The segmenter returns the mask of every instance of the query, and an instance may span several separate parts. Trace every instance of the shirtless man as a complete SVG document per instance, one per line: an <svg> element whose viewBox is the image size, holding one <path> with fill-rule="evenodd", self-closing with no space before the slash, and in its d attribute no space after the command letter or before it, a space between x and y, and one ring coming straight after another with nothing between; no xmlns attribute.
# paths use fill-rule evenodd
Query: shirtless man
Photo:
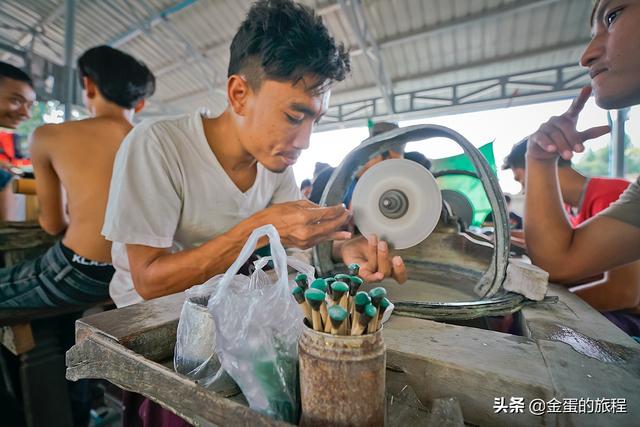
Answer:
<svg viewBox="0 0 640 427"><path fill-rule="evenodd" d="M0 62L0 128L16 129L23 121L30 119L32 107L36 99L36 96L31 78L24 72L18 68L10 64L4 62ZM12 166L4 161L0 160L0 220L5 220L8 216L7 209L13 194L9 184L13 176L7 169Z"/></svg>
<svg viewBox="0 0 640 427"><path fill-rule="evenodd" d="M528 252L534 263L549 272L552 282L571 283L640 259L640 178L631 184L618 200L599 214L573 229L565 214L558 184L557 158L571 159L573 152L583 152L585 142L609 132L608 126L600 126L581 131L576 130L578 117L592 90L598 106L607 109L618 109L640 104L640 0L600 0L595 3L591 19L592 37L581 58L580 63L589 69L592 84L584 89L565 113L549 120L530 136L527 154L525 220ZM632 318L612 319L630 335L640 336L640 322Z"/></svg>
<svg viewBox="0 0 640 427"><path fill-rule="evenodd" d="M39 221L43 229L51 235L64 235L62 239L40 258L27 261L13 267L0 270L0 307L26 308L84 304L108 299L108 286L114 271L110 263L111 244L100 235L104 217L114 159L121 142L131 129L133 115L143 107L145 99L153 93L155 86L154 77L146 66L127 54L106 46L99 46L86 51L78 60L78 69L83 89L83 100L91 115L90 119L42 126L33 132L31 147L38 201L40 206ZM66 207L62 193L66 193Z"/></svg>

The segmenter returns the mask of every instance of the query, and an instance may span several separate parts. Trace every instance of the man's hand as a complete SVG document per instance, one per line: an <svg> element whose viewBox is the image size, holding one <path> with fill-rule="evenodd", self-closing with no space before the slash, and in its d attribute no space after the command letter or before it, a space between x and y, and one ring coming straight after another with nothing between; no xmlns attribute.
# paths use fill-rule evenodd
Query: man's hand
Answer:
<svg viewBox="0 0 640 427"><path fill-rule="evenodd" d="M551 160L556 159L559 155L568 160L572 158L574 152L580 153L584 151L584 142L591 139L597 138L610 132L610 127L606 125L593 127L584 131L577 131L576 126L579 115L583 108L591 93L591 86L585 86L565 113L559 116L555 116L545 123L533 134L529 138L527 157L538 160Z"/></svg>
<svg viewBox="0 0 640 427"><path fill-rule="evenodd" d="M341 255L345 266L354 263L360 264L359 276L366 282L377 282L382 280L386 277L392 277L399 283L404 283L407 279L406 269L403 261L400 256L391 257L387 243L383 241L379 241L376 235L370 235L368 239L363 236L358 236L343 243L341 249Z"/></svg>
<svg viewBox="0 0 640 427"><path fill-rule="evenodd" d="M322 207L307 200L300 200L286 203L272 205L260 213L261 222L273 224L277 230L284 245L305 249L312 247L325 240L332 240L336 241L350 239L352 233L340 230L350 221L351 213L342 205L327 207Z"/></svg>

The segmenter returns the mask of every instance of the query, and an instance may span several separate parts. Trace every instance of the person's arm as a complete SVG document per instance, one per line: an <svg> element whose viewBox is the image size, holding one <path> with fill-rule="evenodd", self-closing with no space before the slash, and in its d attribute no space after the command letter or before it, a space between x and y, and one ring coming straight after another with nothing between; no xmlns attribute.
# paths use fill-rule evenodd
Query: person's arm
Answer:
<svg viewBox="0 0 640 427"><path fill-rule="evenodd" d="M591 276L640 258L640 228L602 215L596 216L573 230L563 210L557 175L557 158L559 154L566 159L571 159L573 152L583 152L583 142L608 133L608 126L599 126L580 132L576 130L576 124L579 114L587 100L591 91L590 87L586 87L574 101L567 112L560 116L554 117L540 127L538 131L529 137L526 174L525 230L528 253L534 263L550 273L550 281L561 282L574 282L585 277Z"/></svg>
<svg viewBox="0 0 640 427"><path fill-rule="evenodd" d="M582 285L571 289L574 293L591 305L591 306L600 311L611 311L637 308L640 304L640 261L638 261L606 272L603 279L599 281Z"/></svg>
<svg viewBox="0 0 640 427"><path fill-rule="evenodd" d="M35 130L32 135L31 148L31 155L34 172L36 179L36 190L39 207L39 214L38 219L41 226L48 234L54 235L58 235L64 232L68 225L64 214L63 191L59 177L54 168L50 157L49 148L54 130L51 126L45 125Z"/></svg>
<svg viewBox="0 0 640 427"><path fill-rule="evenodd" d="M212 239L199 247L173 253L167 248L155 248L143 245L126 244L132 278L136 291L146 300L182 291L194 285L202 283L217 274L224 273L237 257L249 236L254 229L267 224L273 224L277 230L284 246L306 249L324 240L344 240L352 236L350 232L337 231L349 220L349 212L341 205L323 208L304 200L273 205L243 221L225 233ZM258 247L267 244L265 240L258 243Z"/></svg>

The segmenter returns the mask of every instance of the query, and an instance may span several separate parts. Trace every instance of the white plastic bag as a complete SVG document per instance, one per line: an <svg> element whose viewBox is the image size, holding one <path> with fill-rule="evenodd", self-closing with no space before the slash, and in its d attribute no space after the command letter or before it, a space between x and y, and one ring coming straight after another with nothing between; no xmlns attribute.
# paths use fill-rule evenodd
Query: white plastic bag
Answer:
<svg viewBox="0 0 640 427"><path fill-rule="evenodd" d="M185 292L186 296L181 313L178 325L174 355L174 370L192 379L202 386L226 397L234 396L239 393L239 388L233 380L221 367L215 347L215 331L213 318L206 308L210 296L216 288L218 283L222 280L223 275L218 275L201 285L194 286Z"/></svg>
<svg viewBox="0 0 640 427"><path fill-rule="evenodd" d="M287 273L287 262L313 279L313 267L292 258L288 259L275 227L266 225L253 231L239 256L218 284L209 301L208 308L214 319L216 347L222 367L239 385L251 408L267 414L277 419L296 423L299 417L298 364L297 342L301 333L303 314L291 294L294 283L289 281ZM266 235L270 240L271 256L259 260L255 263L256 269L250 277L236 274L253 252L259 238ZM274 263L275 276L266 273L262 270L270 258Z"/></svg>

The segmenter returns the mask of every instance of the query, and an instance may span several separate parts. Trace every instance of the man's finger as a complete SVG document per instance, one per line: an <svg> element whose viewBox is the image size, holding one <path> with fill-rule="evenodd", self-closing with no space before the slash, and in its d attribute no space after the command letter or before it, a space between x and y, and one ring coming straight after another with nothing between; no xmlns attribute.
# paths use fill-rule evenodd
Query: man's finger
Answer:
<svg viewBox="0 0 640 427"><path fill-rule="evenodd" d="M391 263L389 259L389 251L387 242L383 241L379 241L377 249L377 257L378 271L385 277L390 276L391 270Z"/></svg>
<svg viewBox="0 0 640 427"><path fill-rule="evenodd" d="M557 148L548 136L541 131L537 131L535 134L531 135L530 140L529 138L530 143L534 143L541 147L545 151L550 153L557 152Z"/></svg>
<svg viewBox="0 0 640 427"><path fill-rule="evenodd" d="M562 132L572 151L577 151L576 147L582 144L583 140L581 139L581 135L577 132L575 128L575 124L569 119L565 117L560 117L554 121L554 125Z"/></svg>
<svg viewBox="0 0 640 427"><path fill-rule="evenodd" d="M370 270L361 268L358 275L366 283L382 281L381 274L377 272L373 272Z"/></svg>
<svg viewBox="0 0 640 427"><path fill-rule="evenodd" d="M378 269L377 257L378 249L378 240L376 235L372 233L367 239L367 259L368 269L375 273Z"/></svg>
<svg viewBox="0 0 640 427"><path fill-rule="evenodd" d="M327 240L339 241L342 240L348 240L352 238L352 233L347 231L341 231L337 232L334 232L329 235Z"/></svg>
<svg viewBox="0 0 640 427"><path fill-rule="evenodd" d="M572 156L572 146L570 145L561 129L556 126L551 124L547 124L545 131L546 136L550 139L557 149L558 154L560 154L563 158L569 160Z"/></svg>
<svg viewBox="0 0 640 427"><path fill-rule="evenodd" d="M307 209L308 217L308 223L314 223L319 221L323 221L332 220L346 213L349 214L349 211L345 208L343 204L327 207L315 207Z"/></svg>
<svg viewBox="0 0 640 427"><path fill-rule="evenodd" d="M584 107L592 91L591 85L582 88L579 94L573 101L569 108L566 112L565 115L572 118L577 118L580 113Z"/></svg>
<svg viewBox="0 0 640 427"><path fill-rule="evenodd" d="M408 277L407 273L406 268L402 259L399 255L392 258L392 267L393 271L392 276L399 284L405 283Z"/></svg>
<svg viewBox="0 0 640 427"><path fill-rule="evenodd" d="M597 138L606 134L610 132L611 128L607 125L602 125L604 126L599 126L593 127L579 133L583 141L587 141L588 140Z"/></svg>
<svg viewBox="0 0 640 427"><path fill-rule="evenodd" d="M342 215L332 219L327 219L319 221L309 223L305 226L311 228L310 233L312 237L318 237L332 234L332 233L340 231L345 224L347 224L350 218L349 213L345 211Z"/></svg>

